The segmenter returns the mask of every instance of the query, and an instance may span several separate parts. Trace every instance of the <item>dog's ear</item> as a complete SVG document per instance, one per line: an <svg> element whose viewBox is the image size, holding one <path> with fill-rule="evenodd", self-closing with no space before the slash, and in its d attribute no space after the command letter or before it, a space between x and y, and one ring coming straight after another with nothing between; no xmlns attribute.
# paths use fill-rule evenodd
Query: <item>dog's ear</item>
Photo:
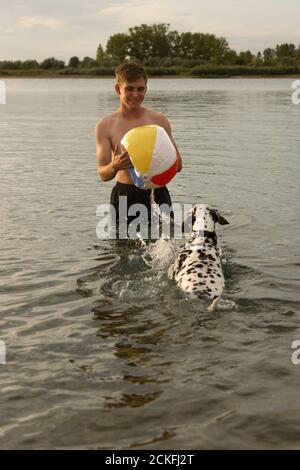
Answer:
<svg viewBox="0 0 300 470"><path fill-rule="evenodd" d="M219 213L217 209L209 209L210 213L211 214L213 219L215 223L220 223L218 224L225 225L230 223Z"/></svg>

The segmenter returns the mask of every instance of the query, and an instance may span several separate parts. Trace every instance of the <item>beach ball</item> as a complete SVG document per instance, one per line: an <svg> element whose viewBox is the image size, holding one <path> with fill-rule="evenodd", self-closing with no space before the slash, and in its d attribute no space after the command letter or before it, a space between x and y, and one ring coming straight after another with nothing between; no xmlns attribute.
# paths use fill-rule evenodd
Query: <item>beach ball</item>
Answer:
<svg viewBox="0 0 300 470"><path fill-rule="evenodd" d="M129 170L134 184L138 187L144 189L150 189L163 186L170 182L178 171L177 152L170 138L164 128L157 125L147 125L134 128L125 134L121 142L122 146L126 149L133 165Z"/></svg>

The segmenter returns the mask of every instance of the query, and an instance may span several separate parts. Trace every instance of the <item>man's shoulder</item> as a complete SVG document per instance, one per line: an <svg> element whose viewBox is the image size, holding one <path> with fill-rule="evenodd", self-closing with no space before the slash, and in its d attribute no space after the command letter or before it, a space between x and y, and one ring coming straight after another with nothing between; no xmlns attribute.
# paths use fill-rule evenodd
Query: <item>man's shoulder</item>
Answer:
<svg viewBox="0 0 300 470"><path fill-rule="evenodd" d="M96 130L103 130L101 131L107 130L109 129L112 123L116 118L117 114L117 112L114 112L102 118L97 122L96 126Z"/></svg>
<svg viewBox="0 0 300 470"><path fill-rule="evenodd" d="M98 121L96 125L98 127L106 127L110 125L116 118L117 114L117 112L113 112L115 113L107 114L109 115L105 116Z"/></svg>
<svg viewBox="0 0 300 470"><path fill-rule="evenodd" d="M166 120L166 118L163 113L155 111L155 110L148 108L146 110L148 115L155 119L156 120Z"/></svg>
<svg viewBox="0 0 300 470"><path fill-rule="evenodd" d="M160 112L155 111L149 108L146 109L146 110L148 118L155 124L160 125L158 126L165 127L167 124L168 126L168 120L164 114Z"/></svg>

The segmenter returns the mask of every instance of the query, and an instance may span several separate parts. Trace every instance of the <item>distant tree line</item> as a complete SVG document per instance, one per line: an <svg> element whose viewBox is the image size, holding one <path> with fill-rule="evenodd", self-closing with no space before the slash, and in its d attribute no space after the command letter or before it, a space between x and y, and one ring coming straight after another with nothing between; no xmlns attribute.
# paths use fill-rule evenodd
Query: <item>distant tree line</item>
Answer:
<svg viewBox="0 0 300 470"><path fill-rule="evenodd" d="M0 61L0 69L13 70L35 70L39 69L44 70L60 70L66 67L77 68L92 68L98 66L96 60L89 57L85 57L81 62L78 57L75 56L70 58L68 65L63 61L55 59L54 57L48 58L39 63L39 62L35 60L17 61L11 61L7 60L3 61Z"/></svg>
<svg viewBox="0 0 300 470"><path fill-rule="evenodd" d="M268 48L261 52L254 54L249 50L238 53L229 47L227 40L223 37L217 37L213 34L198 33L170 31L170 24L162 23L150 25L143 24L129 29L128 33L120 33L110 36L105 49L99 43L96 59L98 66L113 66L126 60L136 60L147 66L182 66L191 67L199 65L242 65L261 66L280 65L284 66L300 64L300 44L297 49L294 44L285 44L277 45L274 49Z"/></svg>
<svg viewBox="0 0 300 470"><path fill-rule="evenodd" d="M76 56L71 57L68 63L51 57L39 62L35 60L15 61L0 61L0 70L33 70L56 71L64 69L78 70L82 69L111 68L127 60L136 60L148 67L156 68L177 67L191 68L205 66L237 66L260 67L285 67L300 66L300 44L297 48L294 44L284 43L254 54L249 50L238 53L230 48L226 39L212 34L170 31L170 25L165 23L148 25L144 24L130 28L127 33L120 33L114 34L108 39L105 50L99 43L95 58L85 57L81 60Z"/></svg>

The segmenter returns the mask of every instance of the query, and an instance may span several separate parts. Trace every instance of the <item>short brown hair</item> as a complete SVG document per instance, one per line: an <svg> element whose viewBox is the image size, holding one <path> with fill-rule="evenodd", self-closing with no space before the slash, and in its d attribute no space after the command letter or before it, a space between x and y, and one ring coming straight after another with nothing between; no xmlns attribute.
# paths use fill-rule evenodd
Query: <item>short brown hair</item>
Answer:
<svg viewBox="0 0 300 470"><path fill-rule="evenodd" d="M115 74L117 82L118 83L125 82L123 81L131 82L136 80L140 78L144 78L146 84L148 79L146 71L143 66L142 66L136 62L130 61L132 62L127 62L119 65L115 70Z"/></svg>

